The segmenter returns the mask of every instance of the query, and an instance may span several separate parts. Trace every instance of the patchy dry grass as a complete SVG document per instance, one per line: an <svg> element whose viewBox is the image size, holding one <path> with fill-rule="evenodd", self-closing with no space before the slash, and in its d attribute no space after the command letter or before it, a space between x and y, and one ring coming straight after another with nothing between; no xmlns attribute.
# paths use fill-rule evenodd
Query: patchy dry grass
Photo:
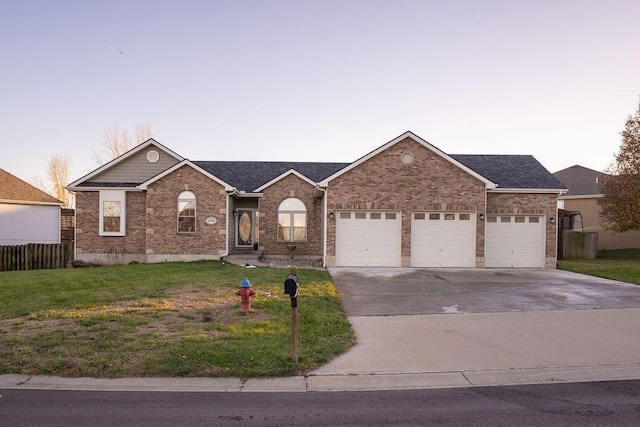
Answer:
<svg viewBox="0 0 640 427"><path fill-rule="evenodd" d="M145 290L135 289L138 274L129 274L136 266L118 267L120 285L96 299L87 294L85 287L78 286L78 303L74 303L74 294L63 286L40 286L41 301L57 301L51 304L40 304L22 315L8 314L23 309L14 306L4 312L0 308L0 373L40 374L101 377L148 376L279 376L306 373L348 349L354 342L354 337L343 311L334 286L325 271L300 270L302 295L299 300L299 364L291 362L290 299L281 293L279 278L286 278L287 269L251 269L251 279L257 294L254 303L255 313L249 316L240 316L235 287L228 284L240 282L237 278L247 274L246 270L214 262L207 263L159 264L154 274L172 284ZM12 286L17 298L36 292L32 287L39 287L38 282L12 284L1 280L9 276L0 273L0 292L10 297ZM167 276L173 275L184 276L185 271L197 276L193 270L202 269L203 277L181 283ZM60 270L54 274L62 276L75 270ZM100 267L86 270L112 269L117 267Z"/></svg>

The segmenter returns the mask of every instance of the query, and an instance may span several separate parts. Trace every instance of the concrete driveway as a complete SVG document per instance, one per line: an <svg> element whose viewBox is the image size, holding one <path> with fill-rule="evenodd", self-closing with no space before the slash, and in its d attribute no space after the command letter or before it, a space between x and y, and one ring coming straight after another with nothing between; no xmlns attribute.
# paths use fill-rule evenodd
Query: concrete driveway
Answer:
<svg viewBox="0 0 640 427"><path fill-rule="evenodd" d="M558 270L498 269L430 269L332 268L330 272L341 295L348 316L382 316L428 314L479 313L563 310L627 308L640 308L640 286Z"/></svg>
<svg viewBox="0 0 640 427"><path fill-rule="evenodd" d="M556 270L430 269L377 269L331 268L330 272L342 298L344 307L356 334L358 344L348 352L310 374L313 381L322 381L323 377L348 376L357 387L385 387L385 382L407 377L407 387L415 388L627 379L640 379L640 343L637 326L640 322L640 286Z"/></svg>

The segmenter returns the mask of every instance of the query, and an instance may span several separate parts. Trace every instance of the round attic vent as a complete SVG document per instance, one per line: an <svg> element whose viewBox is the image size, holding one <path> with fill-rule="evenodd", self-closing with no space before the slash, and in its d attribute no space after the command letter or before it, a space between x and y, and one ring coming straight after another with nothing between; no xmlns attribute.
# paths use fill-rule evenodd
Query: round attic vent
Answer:
<svg viewBox="0 0 640 427"><path fill-rule="evenodd" d="M401 154L401 162L404 164L409 164L413 163L414 159L414 157L412 153L410 152L405 152Z"/></svg>
<svg viewBox="0 0 640 427"><path fill-rule="evenodd" d="M155 150L150 150L147 154L147 159L149 162L154 163L158 161L159 159L159 153Z"/></svg>

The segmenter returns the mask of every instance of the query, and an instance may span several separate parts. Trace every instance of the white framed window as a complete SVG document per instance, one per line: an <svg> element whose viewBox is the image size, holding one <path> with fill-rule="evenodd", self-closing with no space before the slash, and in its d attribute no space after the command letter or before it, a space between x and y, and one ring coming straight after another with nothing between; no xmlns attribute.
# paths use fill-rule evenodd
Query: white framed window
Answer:
<svg viewBox="0 0 640 427"><path fill-rule="evenodd" d="M306 241L307 237L307 213L306 208L303 202L296 198L288 198L281 202L278 209L278 240L294 242L299 241Z"/></svg>
<svg viewBox="0 0 640 427"><path fill-rule="evenodd" d="M99 236L125 236L126 232L126 194L124 190L101 190L99 193Z"/></svg>
<svg viewBox="0 0 640 427"><path fill-rule="evenodd" d="M189 191L184 191L179 194L178 199L177 229L178 233L196 233L196 198L195 194Z"/></svg>

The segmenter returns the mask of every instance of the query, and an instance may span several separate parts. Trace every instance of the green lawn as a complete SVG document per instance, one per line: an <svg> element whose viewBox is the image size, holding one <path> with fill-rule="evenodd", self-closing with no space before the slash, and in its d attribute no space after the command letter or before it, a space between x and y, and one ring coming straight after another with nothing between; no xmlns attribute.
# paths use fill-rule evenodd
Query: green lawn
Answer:
<svg viewBox="0 0 640 427"><path fill-rule="evenodd" d="M622 250L605 250L599 251L596 259L590 260L581 259L561 260L557 262L560 269L616 280L632 283L640 285L640 249L626 249Z"/></svg>
<svg viewBox="0 0 640 427"><path fill-rule="evenodd" d="M142 376L222 376L247 377L302 375L322 365L351 347L355 339L336 290L327 271L299 269L300 294L298 301L299 335L298 364L291 360L291 299L283 293L283 282L290 270L275 268L244 268L213 261L189 263L168 263L0 273L0 374L46 374L64 376L117 377ZM253 303L254 313L249 316L240 316L240 304L235 293L244 276L249 278L257 295Z"/></svg>

